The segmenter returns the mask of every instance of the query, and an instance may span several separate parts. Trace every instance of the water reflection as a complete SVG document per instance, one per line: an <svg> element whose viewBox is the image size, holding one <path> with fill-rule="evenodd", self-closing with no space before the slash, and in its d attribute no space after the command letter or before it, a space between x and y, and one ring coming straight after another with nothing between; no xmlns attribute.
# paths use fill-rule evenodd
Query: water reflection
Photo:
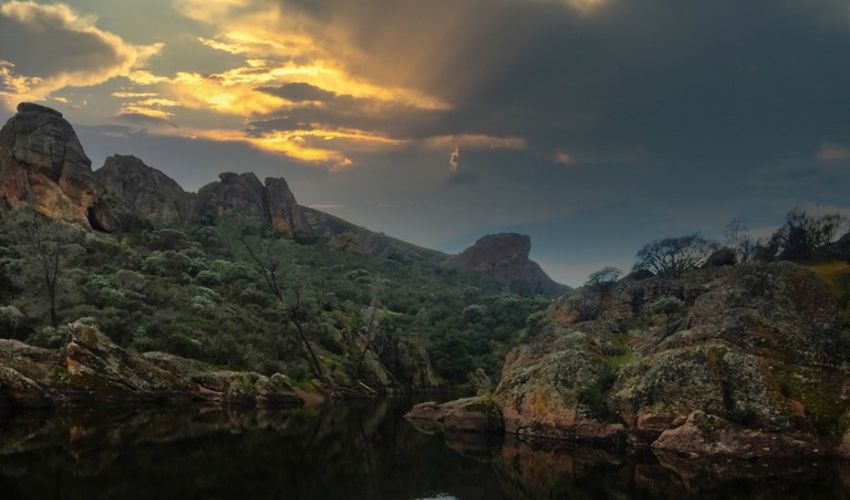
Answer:
<svg viewBox="0 0 850 500"><path fill-rule="evenodd" d="M476 499L597 498L848 498L850 467L843 464L697 464L674 456L628 455L622 451L569 447L557 442L524 443L512 438L484 438L468 435L443 437L438 434L418 431L402 417L414 401L396 399L340 405L335 407L256 413L197 409L189 411L101 412L55 415L31 414L0 418L0 498L146 498L391 499L446 498Z"/></svg>

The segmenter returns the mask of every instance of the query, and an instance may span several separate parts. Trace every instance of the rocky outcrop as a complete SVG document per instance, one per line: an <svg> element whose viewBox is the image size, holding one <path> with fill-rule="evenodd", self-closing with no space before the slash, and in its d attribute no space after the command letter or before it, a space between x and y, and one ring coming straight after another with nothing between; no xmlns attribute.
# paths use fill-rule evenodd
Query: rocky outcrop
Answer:
<svg viewBox="0 0 850 500"><path fill-rule="evenodd" d="M810 436L779 435L761 430L747 429L729 422L719 417L698 411L691 414L686 422L681 426L664 431L652 445L654 449L673 452L695 458L706 456L710 457L723 456L746 460L759 459L794 459L822 455L826 455L826 451L818 440Z"/></svg>
<svg viewBox="0 0 850 500"><path fill-rule="evenodd" d="M190 220L194 212L194 195L183 190L177 182L158 170L148 166L141 160L133 156L115 155L107 158L103 166L94 172L104 192L122 201L138 215L155 223L168 225Z"/></svg>
<svg viewBox="0 0 850 500"><path fill-rule="evenodd" d="M283 375L269 377L249 372L233 372L217 370L201 363L168 355L151 353L141 356L119 348L95 327L81 321L69 326L67 343L59 350L38 349L15 341L0 341L0 350L4 359L0 371L0 405L16 408L55 408L98 405L116 405L165 402L199 402L224 405L259 406L303 403Z"/></svg>
<svg viewBox="0 0 850 500"><path fill-rule="evenodd" d="M88 224L90 212L96 208L98 200L96 182L91 169L91 162L85 153L72 127L59 112L36 104L23 103L18 106L16 115L12 117L0 131L0 196L12 207L28 206L45 215L65 221Z"/></svg>
<svg viewBox="0 0 850 500"><path fill-rule="evenodd" d="M582 441L653 443L655 449L701 457L793 457L843 453L848 447L847 417L850 413L850 373L846 361L850 352L834 297L816 275L807 269L787 262L706 268L682 278L625 279L605 293L583 289L553 303L544 326L508 355L501 380L492 398L500 409L507 433ZM673 299L682 304L681 312L657 307L658 302Z"/></svg>
<svg viewBox="0 0 850 500"><path fill-rule="evenodd" d="M85 153L72 127L59 112L36 104L23 103L18 106L17 112L0 131L0 196L11 208L28 207L46 216L63 221L82 224L101 231L116 232L124 230L139 223L139 219L125 204L122 198L107 193L91 169L91 162Z"/></svg>
<svg viewBox="0 0 850 500"><path fill-rule="evenodd" d="M607 338L606 324L587 324L584 328L542 338L513 350L509 355L503 368L503 375L493 397L502 412L506 431L514 434L574 440L582 442L621 441L625 436L625 427L601 410L599 402L609 375L605 358L600 354L611 340Z"/></svg>
<svg viewBox="0 0 850 500"><path fill-rule="evenodd" d="M290 189L285 179L281 178L267 178L265 182L265 187L267 194L268 209L272 227L277 231L288 233L298 233L307 234L311 232L311 229L304 212L297 203L294 195Z"/></svg>
<svg viewBox="0 0 850 500"><path fill-rule="evenodd" d="M530 260L531 241L529 236L510 233L485 236L478 240L475 245L467 249L460 254L449 258L445 265L488 276L507 285L523 288L533 293L552 295L564 293L568 288L553 281L536 262Z"/></svg>
<svg viewBox="0 0 850 500"><path fill-rule="evenodd" d="M251 219L262 224L268 224L277 231L295 233L310 233L311 229L306 217L284 179L272 178L266 179L265 185L252 173L237 174L233 173L224 173L219 176L220 181L205 186L198 192L197 213L198 218L209 220L229 214L238 214L239 217Z"/></svg>

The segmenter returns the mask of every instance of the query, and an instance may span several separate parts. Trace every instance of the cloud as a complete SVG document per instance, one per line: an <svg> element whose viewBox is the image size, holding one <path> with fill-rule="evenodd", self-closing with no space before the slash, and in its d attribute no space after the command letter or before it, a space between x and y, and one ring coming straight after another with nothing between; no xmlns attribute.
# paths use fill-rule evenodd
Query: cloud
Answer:
<svg viewBox="0 0 850 500"><path fill-rule="evenodd" d="M292 102L301 102L305 101L320 102L326 102L336 97L336 93L325 90L311 84L302 82L295 82L293 83L287 83L277 87L268 87L260 88L259 90L288 100Z"/></svg>
<svg viewBox="0 0 850 500"><path fill-rule="evenodd" d="M816 157L818 160L826 162L841 161L845 161L850 160L850 147L834 143L824 143L819 147Z"/></svg>
<svg viewBox="0 0 850 500"><path fill-rule="evenodd" d="M97 28L93 17L81 15L65 4L44 5L29 1L13 1L0 4L0 96L8 108L22 100L44 100L55 91L68 87L88 87L100 84L115 77L129 74L133 68L143 65L163 49L163 44L133 45L114 34Z"/></svg>
<svg viewBox="0 0 850 500"><path fill-rule="evenodd" d="M210 23L227 17L234 11L251 5L252 0L175 0L174 6L177 11L189 18L206 23Z"/></svg>
<svg viewBox="0 0 850 500"><path fill-rule="evenodd" d="M566 165L570 165L574 163L574 159L571 155L567 153L562 151L557 151L553 159L555 163Z"/></svg>

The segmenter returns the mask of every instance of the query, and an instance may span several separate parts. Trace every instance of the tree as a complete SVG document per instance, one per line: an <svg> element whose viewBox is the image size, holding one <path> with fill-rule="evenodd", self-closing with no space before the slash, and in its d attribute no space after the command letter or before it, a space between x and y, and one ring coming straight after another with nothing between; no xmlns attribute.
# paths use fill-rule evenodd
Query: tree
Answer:
<svg viewBox="0 0 850 500"><path fill-rule="evenodd" d="M585 284L586 288L601 292L609 292L623 276L623 272L618 268L609 266L601 269L590 274Z"/></svg>
<svg viewBox="0 0 850 500"><path fill-rule="evenodd" d="M750 234L748 226L742 217L736 217L729 222L726 226L723 233L725 245L735 251L739 261L745 263L752 259L757 248L757 244Z"/></svg>
<svg viewBox="0 0 850 500"><path fill-rule="evenodd" d="M59 323L57 312L58 292L58 285L68 253L66 247L68 242L65 233L50 225L46 218L28 210L21 218L21 227L25 242L28 246L38 268L38 272L46 293L51 324L55 329Z"/></svg>
<svg viewBox="0 0 850 500"><path fill-rule="evenodd" d="M665 333L664 338L668 337L672 334L677 321L686 310L685 303L679 298L669 296L660 298L655 301L648 306L647 311L650 314L663 315L665 318Z"/></svg>
<svg viewBox="0 0 850 500"><path fill-rule="evenodd" d="M219 219L220 228L226 233L226 240L237 243L237 247L231 249L231 253L236 253L240 250L244 251L247 257L286 316L286 320L294 326L316 377L325 379L323 369L308 337L305 326L310 317L309 308L302 289L295 280L287 280L285 266L279 246L281 241L278 235L269 233L267 228L244 223L234 218Z"/></svg>
<svg viewBox="0 0 850 500"><path fill-rule="evenodd" d="M798 262L811 261L816 250L833 242L846 224L846 218L838 213L813 216L801 209L797 208L787 213L785 222L758 251L759 258L763 260L786 260Z"/></svg>
<svg viewBox="0 0 850 500"><path fill-rule="evenodd" d="M600 313L605 302L613 291L617 283L624 274L619 268L609 266L601 269L591 274L585 284L585 293L590 300L585 302L585 307L589 307L591 311L588 311L587 317L597 317Z"/></svg>
<svg viewBox="0 0 850 500"><path fill-rule="evenodd" d="M634 271L647 270L658 276L677 276L686 271L702 266L717 247L716 243L706 239L697 233L689 235L664 239L654 241L644 246L637 254L637 261L634 267Z"/></svg>
<svg viewBox="0 0 850 500"><path fill-rule="evenodd" d="M23 320L23 315L19 309L13 306L4 306L0 308L0 328L2 330L4 338L15 339L18 327ZM9 359L13 360L13 346L11 342L9 345Z"/></svg>

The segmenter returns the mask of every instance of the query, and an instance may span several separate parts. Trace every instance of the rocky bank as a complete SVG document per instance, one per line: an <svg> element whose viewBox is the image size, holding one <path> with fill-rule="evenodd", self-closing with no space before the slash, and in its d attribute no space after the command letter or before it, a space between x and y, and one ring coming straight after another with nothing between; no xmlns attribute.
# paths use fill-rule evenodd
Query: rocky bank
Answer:
<svg viewBox="0 0 850 500"><path fill-rule="evenodd" d="M492 397L475 404L488 403L487 415L498 409L506 432L520 436L552 438L584 442L651 445L655 449L696 457L736 456L745 458L835 455L849 456L850 448L847 425L850 414L850 369L848 365L848 337L835 301L826 285L805 267L789 263L753 264L698 270L677 279L634 276L623 279L609 292L582 288L554 302L542 324L530 328L525 341L508 355L500 382ZM452 428L470 429L461 420L476 418L458 414L454 405L416 407L408 417L450 423ZM672 317L655 313L654 302L672 297L682 302L684 310ZM470 426L478 432L493 432L492 426Z"/></svg>
<svg viewBox="0 0 850 500"><path fill-rule="evenodd" d="M281 405L302 405L304 401L284 375L278 374L269 377L250 372L237 372L218 370L198 362L162 353L135 354L121 349L95 327L82 321L69 325L66 344L58 350L42 349L11 340L0 340L0 408L37 409L167 403L196 403L258 407Z"/></svg>

